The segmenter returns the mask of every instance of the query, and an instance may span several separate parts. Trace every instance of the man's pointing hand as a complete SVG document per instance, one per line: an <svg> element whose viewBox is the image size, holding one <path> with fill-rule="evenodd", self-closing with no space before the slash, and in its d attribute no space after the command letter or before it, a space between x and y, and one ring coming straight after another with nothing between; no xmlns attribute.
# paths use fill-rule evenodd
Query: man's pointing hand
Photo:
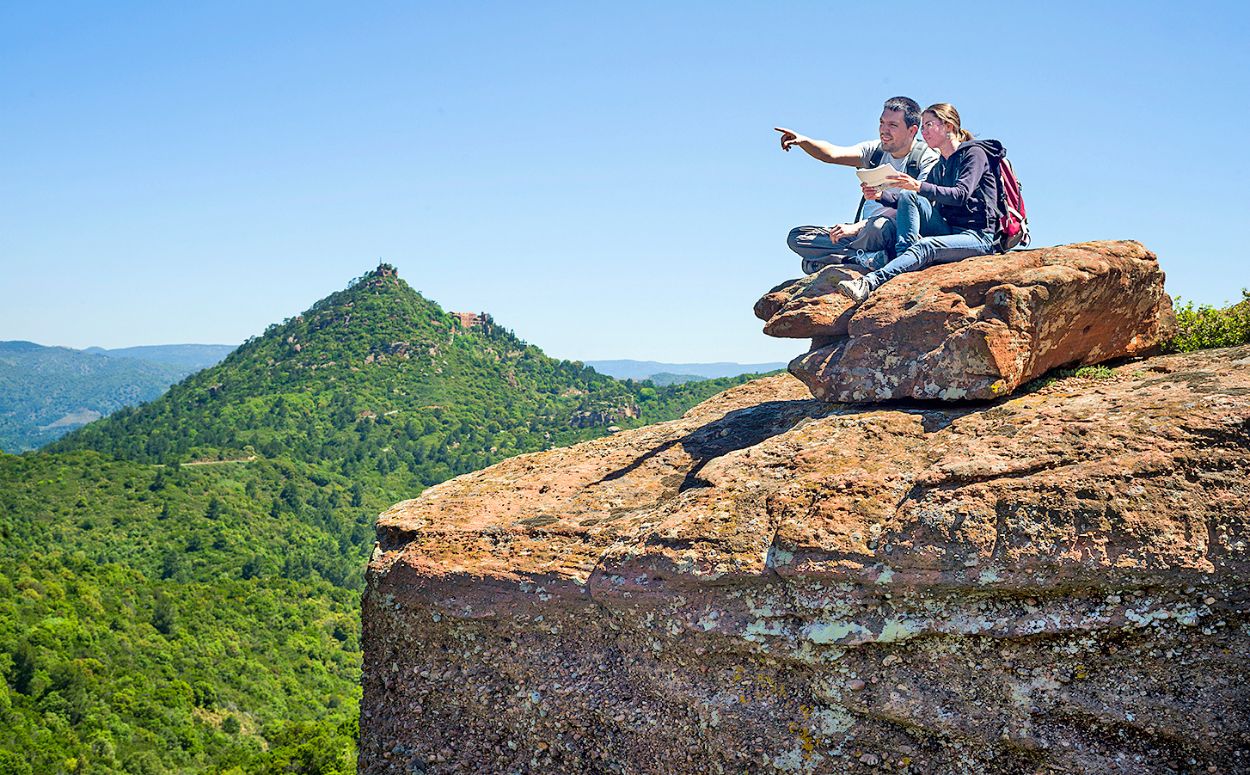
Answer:
<svg viewBox="0 0 1250 775"><path fill-rule="evenodd" d="M791 130L775 126L775 130L782 134L780 141L782 150L788 152L792 146L805 142L810 142L810 139Z"/></svg>

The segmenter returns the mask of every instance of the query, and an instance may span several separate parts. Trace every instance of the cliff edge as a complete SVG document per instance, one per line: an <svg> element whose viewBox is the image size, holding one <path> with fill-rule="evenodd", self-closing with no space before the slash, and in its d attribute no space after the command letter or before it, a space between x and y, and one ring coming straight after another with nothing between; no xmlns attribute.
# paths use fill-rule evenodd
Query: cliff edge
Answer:
<svg viewBox="0 0 1250 775"><path fill-rule="evenodd" d="M817 400L789 374L727 390L676 420L549 452L521 456L436 486L382 514L364 602L364 666L360 762L362 773L601 772L1190 772L1250 770L1250 644L1246 572L1250 509L1250 347L1145 359L1117 367L1106 379L1064 379L992 404L842 405Z"/></svg>

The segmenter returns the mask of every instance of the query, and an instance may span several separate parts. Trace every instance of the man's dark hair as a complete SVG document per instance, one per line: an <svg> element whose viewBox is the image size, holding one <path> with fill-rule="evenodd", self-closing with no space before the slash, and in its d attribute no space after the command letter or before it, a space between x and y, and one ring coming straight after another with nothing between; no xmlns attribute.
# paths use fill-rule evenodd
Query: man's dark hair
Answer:
<svg viewBox="0 0 1250 775"><path fill-rule="evenodd" d="M884 103L883 110L892 111L899 111L903 113L905 125L909 127L919 126L921 119L921 109L918 103L913 99L903 96L897 96L889 99Z"/></svg>

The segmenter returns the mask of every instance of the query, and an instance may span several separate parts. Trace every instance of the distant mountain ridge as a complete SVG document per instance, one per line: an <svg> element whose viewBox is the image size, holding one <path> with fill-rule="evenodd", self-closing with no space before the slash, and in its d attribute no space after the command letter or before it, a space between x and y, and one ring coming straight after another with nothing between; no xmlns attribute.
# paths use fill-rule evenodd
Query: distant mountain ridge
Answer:
<svg viewBox="0 0 1250 775"><path fill-rule="evenodd" d="M98 347L86 347L83 352L105 355L110 357L123 358L181 366L195 371L217 364L233 351L238 345L212 344L171 344L169 345L149 345L107 349Z"/></svg>
<svg viewBox="0 0 1250 775"><path fill-rule="evenodd" d="M34 352L39 350L46 349L45 346L33 342L22 340L12 340L10 341L0 341L0 357L7 355L16 355Z"/></svg>
<svg viewBox="0 0 1250 775"><path fill-rule="evenodd" d="M745 374L762 374L785 368L787 364L783 362L744 364L729 362L695 363L669 363L623 359L614 360L590 360L582 362L600 373L620 379L645 380L660 377L668 384L675 382L674 378L708 379L739 376Z"/></svg>
<svg viewBox="0 0 1250 775"><path fill-rule="evenodd" d="M33 449L58 438L74 428L124 407L157 398L172 384L196 369L187 366L114 357L62 347L49 347L26 341L0 341L0 450L12 453Z"/></svg>

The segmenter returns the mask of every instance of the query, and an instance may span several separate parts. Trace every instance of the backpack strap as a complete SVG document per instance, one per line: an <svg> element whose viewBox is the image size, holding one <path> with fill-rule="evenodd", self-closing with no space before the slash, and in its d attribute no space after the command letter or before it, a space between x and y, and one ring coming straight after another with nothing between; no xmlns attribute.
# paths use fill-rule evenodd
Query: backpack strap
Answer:
<svg viewBox="0 0 1250 775"><path fill-rule="evenodd" d="M873 168L879 166L881 161L884 156L884 150L880 146L870 155L868 167ZM861 196L852 224L858 222L862 219L862 212L867 200Z"/></svg>
<svg viewBox="0 0 1250 775"><path fill-rule="evenodd" d="M923 157L929 149L927 145L920 143L914 143L912 149L908 155L905 167L906 172L913 178L919 179L922 172L922 163Z"/></svg>

